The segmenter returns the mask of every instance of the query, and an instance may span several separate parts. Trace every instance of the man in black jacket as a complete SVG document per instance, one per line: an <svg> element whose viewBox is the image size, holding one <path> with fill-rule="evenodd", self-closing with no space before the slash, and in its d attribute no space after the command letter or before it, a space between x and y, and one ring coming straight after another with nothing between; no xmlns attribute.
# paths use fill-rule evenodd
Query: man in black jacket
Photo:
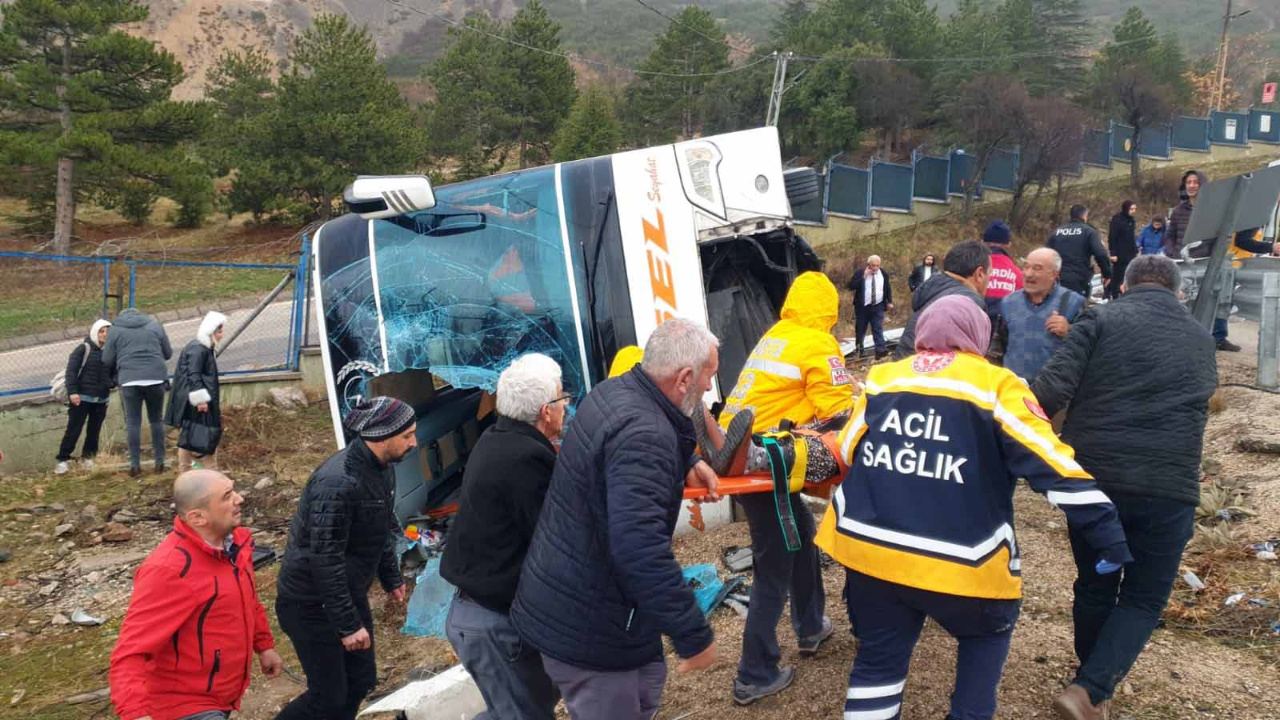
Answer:
<svg viewBox="0 0 1280 720"><path fill-rule="evenodd" d="M985 296L992 262L991 250L983 243L971 240L956 244L945 256L943 266L944 273L934 275L919 287L912 297L913 314L903 332L895 348L894 359L901 359L915 353L915 326L920 313L932 302L942 297L962 293L986 312Z"/></svg>
<svg viewBox="0 0 1280 720"><path fill-rule="evenodd" d="M464 474L458 512L451 528L440 570L442 577L458 588L446 622L446 634L458 657L477 684L492 718L506 720L552 720L559 694L543 666L540 653L522 645L509 616L524 559L533 536L555 464L554 442L561 436L569 397L563 393L561 367L548 356L534 353L519 357L498 378L496 402L499 419L478 440Z"/></svg>
<svg viewBox="0 0 1280 720"><path fill-rule="evenodd" d="M680 511L684 487L693 473L715 501L715 478L708 465L696 459L692 413L701 411L702 395L709 389L718 366L718 342L703 326L675 317L656 327L645 345L642 365L600 384L588 394L567 431L535 533L524 563L510 617L522 639L542 653L545 670L562 692L572 720L650 720L658 708L666 675L662 636L669 636L680 658L680 673L713 665L717 654L712 631L685 582L670 543Z"/></svg>
<svg viewBox="0 0 1280 720"><path fill-rule="evenodd" d="M1090 284L1093 274L1091 261L1096 261L1104 281L1111 277L1112 267L1108 253L1096 228L1088 223L1089 209L1082 205L1074 205L1070 210L1071 222L1056 229L1045 246L1057 251L1062 258L1060 283L1068 289L1079 293L1088 299L1090 295Z"/></svg>
<svg viewBox="0 0 1280 720"><path fill-rule="evenodd" d="M847 286L854 294L853 308L855 316L855 339L859 358L863 353L863 342L869 324L873 335L876 359L883 358L887 353L883 330L883 321L886 310L893 310L892 287L886 272L881 267L881 258L877 255L871 255L867 260L866 266L854 273Z"/></svg>
<svg viewBox="0 0 1280 720"><path fill-rule="evenodd" d="M1148 641L1167 602L1186 543L1192 537L1195 510L1199 500L1199 469L1209 401L1218 383L1213 337L1197 324L1176 297L1181 281L1176 265L1162 254L1136 257L1127 268L1124 296L1111 303L1086 310L1073 324L1063 346L1038 375L1031 387L1049 415L1068 409L1061 437L1076 450L1076 458L1116 506L1135 560L1118 573L1100 573L1095 554L1074 530L1070 537L1078 569L1073 612L1076 652L1081 664L1073 683L1054 705L1060 716L1069 720L1098 720L1106 713L1103 707ZM1149 369L1152 357L1178 369L1176 382Z"/></svg>
<svg viewBox="0 0 1280 720"><path fill-rule="evenodd" d="M375 575L393 600L404 603L405 591L395 550L398 528L393 513L394 478L391 467L416 447L416 422L413 407L394 398L377 397L359 402L344 418L345 429L356 436L347 447L324 461L307 482L290 525L289 542L278 578L276 610L281 629L290 637L307 678L307 690L286 706L275 720L354 719L361 702L376 684L376 666L372 638L373 620L367 596Z"/></svg>

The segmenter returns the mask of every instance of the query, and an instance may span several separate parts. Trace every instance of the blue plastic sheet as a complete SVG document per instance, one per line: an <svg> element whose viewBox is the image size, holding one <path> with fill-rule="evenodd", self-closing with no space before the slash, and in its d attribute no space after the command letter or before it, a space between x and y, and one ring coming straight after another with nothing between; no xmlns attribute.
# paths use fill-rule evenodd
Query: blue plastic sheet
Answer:
<svg viewBox="0 0 1280 720"><path fill-rule="evenodd" d="M417 583L408 605L406 622L401 631L404 634L416 636L431 636L446 638L445 623L456 588L442 578L439 571L441 556L437 556L430 559L417 579Z"/></svg>
<svg viewBox="0 0 1280 720"><path fill-rule="evenodd" d="M721 594L724 584L720 579L715 564L700 564L683 568L683 575L686 585L690 585L699 607L704 614L708 614L721 598Z"/></svg>

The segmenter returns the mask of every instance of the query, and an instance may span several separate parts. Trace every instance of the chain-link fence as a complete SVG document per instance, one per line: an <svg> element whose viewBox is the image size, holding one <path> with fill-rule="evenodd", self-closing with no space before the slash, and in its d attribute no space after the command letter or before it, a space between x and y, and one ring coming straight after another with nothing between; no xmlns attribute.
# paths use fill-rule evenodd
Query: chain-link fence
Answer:
<svg viewBox="0 0 1280 720"><path fill-rule="evenodd" d="M298 263L225 263L46 255L0 251L0 278L10 290L0 313L0 397L32 397L48 391L53 376L65 368L71 351L87 339L90 326L100 318L114 319L127 307L154 316L165 328L174 352L168 366L172 372L182 348L195 338L201 321L208 311L220 311L228 317L218 359L221 374L297 369L308 326L306 316L309 305L308 243L304 242Z"/></svg>

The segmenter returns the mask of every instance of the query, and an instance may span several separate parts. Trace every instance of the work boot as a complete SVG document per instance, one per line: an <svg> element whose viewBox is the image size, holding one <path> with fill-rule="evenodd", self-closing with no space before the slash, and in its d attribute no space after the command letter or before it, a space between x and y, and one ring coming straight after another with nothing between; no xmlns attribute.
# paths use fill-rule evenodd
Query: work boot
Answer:
<svg viewBox="0 0 1280 720"><path fill-rule="evenodd" d="M834 629L832 622L826 615L822 620L822 626L819 632L814 636L810 638L800 639L798 642L798 653L800 657L805 658L813 657L818 651L823 642L833 635Z"/></svg>
<svg viewBox="0 0 1280 720"><path fill-rule="evenodd" d="M1061 720L1108 720L1109 714L1109 702L1105 701L1099 705L1093 705L1088 693L1081 685L1072 684L1054 701L1053 708Z"/></svg>
<svg viewBox="0 0 1280 720"><path fill-rule="evenodd" d="M1217 350L1227 352L1240 352L1242 348L1240 346L1230 342L1229 340L1225 338L1217 341Z"/></svg>
<svg viewBox="0 0 1280 720"><path fill-rule="evenodd" d="M779 693L786 689L793 683L795 675L795 668L785 667L780 669L779 677L770 684L761 686L744 684L735 679L733 694L734 703L741 706L749 705L757 701Z"/></svg>

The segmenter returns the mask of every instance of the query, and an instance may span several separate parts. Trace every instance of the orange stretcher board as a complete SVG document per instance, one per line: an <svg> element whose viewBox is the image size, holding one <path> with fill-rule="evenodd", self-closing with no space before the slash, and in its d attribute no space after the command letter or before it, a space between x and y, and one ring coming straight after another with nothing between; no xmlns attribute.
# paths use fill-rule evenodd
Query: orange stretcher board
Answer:
<svg viewBox="0 0 1280 720"><path fill-rule="evenodd" d="M754 475L732 476L719 478L717 489L718 495L725 496L747 494L772 491L773 483L770 475L765 474ZM833 478L829 481L817 484L806 484L803 493L819 497L827 497L837 478ZM702 498L706 493L705 489L698 487L685 487L683 494L683 499L690 500Z"/></svg>

